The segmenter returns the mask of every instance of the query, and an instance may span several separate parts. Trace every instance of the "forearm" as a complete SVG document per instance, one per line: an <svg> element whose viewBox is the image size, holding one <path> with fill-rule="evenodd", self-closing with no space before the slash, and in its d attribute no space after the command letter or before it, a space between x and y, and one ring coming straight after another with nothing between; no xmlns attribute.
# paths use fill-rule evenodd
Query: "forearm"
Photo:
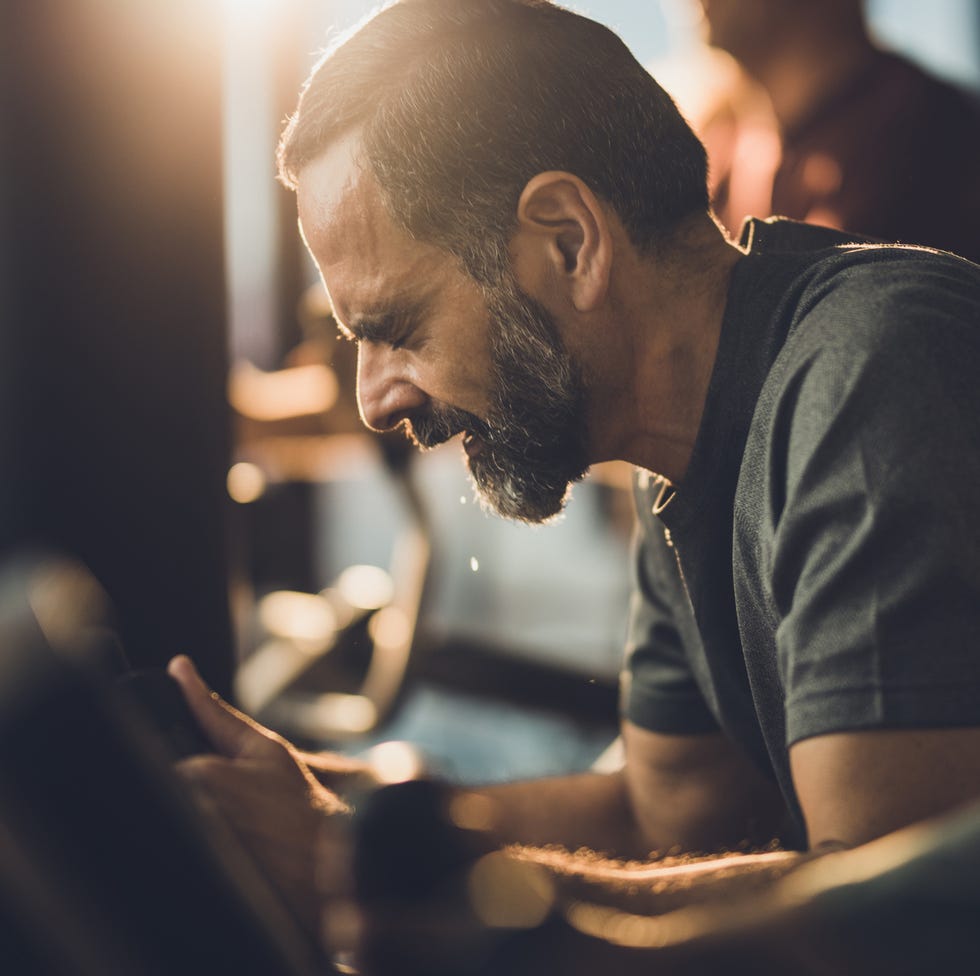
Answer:
<svg viewBox="0 0 980 976"><path fill-rule="evenodd" d="M584 851L570 853L559 850L514 846L507 849L507 855L519 863L547 871L554 888L556 902L567 914L585 906L606 906L637 915L656 916L695 905L715 904L745 898L765 888L811 856L795 852L772 850L714 856L675 855L652 861L612 861Z"/></svg>
<svg viewBox="0 0 980 976"><path fill-rule="evenodd" d="M650 852L638 832L621 773L607 774L582 773L573 775L496 785L479 789L479 795L490 799L494 834L505 844L556 845L572 850L583 847L621 857L644 857ZM350 799L365 795L382 785L369 762L331 753L306 753L297 751L296 756L322 784L343 797ZM460 787L459 793L470 792Z"/></svg>
<svg viewBox="0 0 980 976"><path fill-rule="evenodd" d="M486 787L479 792L491 800L494 831L503 843L535 846L558 845L571 851L584 848L620 857L644 857L650 850L638 829L622 773L608 774L587 773Z"/></svg>
<svg viewBox="0 0 980 976"><path fill-rule="evenodd" d="M497 832L504 842L537 846L558 845L574 851L581 847L623 858L647 858L653 852L664 853L673 850L702 853L764 846L780 833L786 810L779 788L762 776L720 735L690 736L662 736L625 724L623 729L626 746L626 765L613 774L589 773L492 787L484 790L494 803Z"/></svg>
<svg viewBox="0 0 980 976"><path fill-rule="evenodd" d="M751 972L760 976L788 972L826 975L837 970L808 968L790 943L791 924L777 895L781 880L814 856L787 852L770 852L756 855L734 855L718 859L668 859L658 864L629 866L569 857L564 865L546 857L555 885L555 905L547 923L502 941L489 966L480 973L508 972L509 976L527 976L540 972L560 972L570 976L595 976L597 972L614 971L619 976L699 976L707 972ZM539 863L542 857L534 852L510 851L511 856Z"/></svg>
<svg viewBox="0 0 980 976"><path fill-rule="evenodd" d="M670 858L652 864L612 862L591 852L517 846L494 850L494 838L463 824L481 822L479 802L469 812L457 803L463 795L420 783L421 794L412 790L401 803L396 792L388 795L388 810L382 819L371 817L372 836L361 838L374 870L362 892L370 922L363 970L372 976L460 973L486 974L555 971L594 976L595 966L582 964L585 958L619 967L635 955L639 965L658 935L646 926L681 909L750 898L798 863L800 855L776 852L718 858ZM564 960L560 967L535 968L544 957ZM419 818L419 799L426 803L433 817ZM410 837L404 834L407 824L417 824ZM396 879L389 872L397 862L400 874ZM624 940L623 932L634 933L636 940ZM443 867L433 875L437 861Z"/></svg>

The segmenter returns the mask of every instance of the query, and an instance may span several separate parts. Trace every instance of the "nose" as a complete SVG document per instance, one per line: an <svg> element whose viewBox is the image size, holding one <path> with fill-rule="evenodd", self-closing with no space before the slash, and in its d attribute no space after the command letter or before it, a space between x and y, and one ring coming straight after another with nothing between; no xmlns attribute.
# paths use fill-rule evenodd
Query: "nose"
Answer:
<svg viewBox="0 0 980 976"><path fill-rule="evenodd" d="M392 429L426 403L427 397L399 368L396 357L389 348L381 344L362 342L358 348L357 396L361 420L371 429L380 432Z"/></svg>

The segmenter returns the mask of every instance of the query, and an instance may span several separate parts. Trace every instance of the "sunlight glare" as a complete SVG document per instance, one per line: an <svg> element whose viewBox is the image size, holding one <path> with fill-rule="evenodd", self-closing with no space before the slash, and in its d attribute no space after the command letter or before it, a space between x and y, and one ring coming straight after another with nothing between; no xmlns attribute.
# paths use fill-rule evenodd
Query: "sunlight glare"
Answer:
<svg viewBox="0 0 980 976"><path fill-rule="evenodd" d="M336 626L336 618L329 602L320 595L291 591L276 591L263 596L258 605L259 620L269 634L299 642L313 649L325 647L332 639Z"/></svg>
<svg viewBox="0 0 980 976"><path fill-rule="evenodd" d="M226 481L228 495L236 502L240 504L247 504L255 501L263 495L267 486L267 481L264 471L258 466L249 462L238 462L229 469Z"/></svg>
<svg viewBox="0 0 980 976"><path fill-rule="evenodd" d="M394 591L394 583L389 573L379 567L364 564L347 567L338 578L335 586L342 596L350 605L363 610L373 610L383 607L391 601Z"/></svg>
<svg viewBox="0 0 980 976"><path fill-rule="evenodd" d="M379 744L368 750L366 757L379 780L387 785L408 781L418 777L423 771L423 764L417 750L411 743L399 741L387 741Z"/></svg>

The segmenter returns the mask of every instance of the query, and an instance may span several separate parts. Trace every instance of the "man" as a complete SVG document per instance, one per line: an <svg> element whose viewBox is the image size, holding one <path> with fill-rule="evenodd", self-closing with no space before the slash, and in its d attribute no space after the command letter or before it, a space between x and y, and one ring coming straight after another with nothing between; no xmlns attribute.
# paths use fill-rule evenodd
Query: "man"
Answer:
<svg viewBox="0 0 980 976"><path fill-rule="evenodd" d="M974 487L980 476L980 269L960 259L921 250L844 245L834 233L781 223L752 225L741 248L728 241L708 211L704 152L667 97L609 30L548 3L510 0L413 0L388 7L322 60L279 147L281 174L296 189L301 231L317 262L342 330L358 343L358 396L364 422L379 431L403 424L423 448L460 434L474 481L489 506L510 517L540 522L560 511L568 488L594 462L617 458L637 465L640 536L623 728L624 770L493 788L486 821L500 841L585 847L629 858L667 850L711 851L778 838L800 850L857 845L980 796L980 668L973 653L980 630L980 506ZM304 760L284 743L213 701L185 659L171 667L221 756L197 758L183 767L227 813L311 925L322 906L336 946L346 940L345 820L340 763ZM650 578L668 549L683 571L671 591ZM324 832L329 850L314 879L311 851ZM588 861L572 860L569 872L588 878Z"/></svg>
<svg viewBox="0 0 980 976"><path fill-rule="evenodd" d="M980 178L980 106L975 98L934 77L911 62L878 47L869 34L862 0L700 0L710 45L731 54L752 84L733 85L696 128L710 152L713 208L724 224L736 232L746 214L778 214L869 235L882 240L927 245L948 250L975 261L980 259ZM753 93L757 84L770 111L762 111Z"/></svg>

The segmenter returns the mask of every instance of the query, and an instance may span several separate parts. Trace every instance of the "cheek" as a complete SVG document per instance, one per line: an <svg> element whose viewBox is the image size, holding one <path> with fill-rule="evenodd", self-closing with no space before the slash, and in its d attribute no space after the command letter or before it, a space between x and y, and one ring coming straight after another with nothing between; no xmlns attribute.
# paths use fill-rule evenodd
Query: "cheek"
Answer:
<svg viewBox="0 0 980 976"><path fill-rule="evenodd" d="M489 387L485 377L456 377L444 384L440 392L433 396L433 399L442 404L465 412L481 419L486 419L490 408L491 398Z"/></svg>
<svg viewBox="0 0 980 976"><path fill-rule="evenodd" d="M451 406L482 416L488 402L492 382L493 370L488 357L484 358L462 349L446 348L436 351L429 345L411 358L407 368L414 382L433 400Z"/></svg>

